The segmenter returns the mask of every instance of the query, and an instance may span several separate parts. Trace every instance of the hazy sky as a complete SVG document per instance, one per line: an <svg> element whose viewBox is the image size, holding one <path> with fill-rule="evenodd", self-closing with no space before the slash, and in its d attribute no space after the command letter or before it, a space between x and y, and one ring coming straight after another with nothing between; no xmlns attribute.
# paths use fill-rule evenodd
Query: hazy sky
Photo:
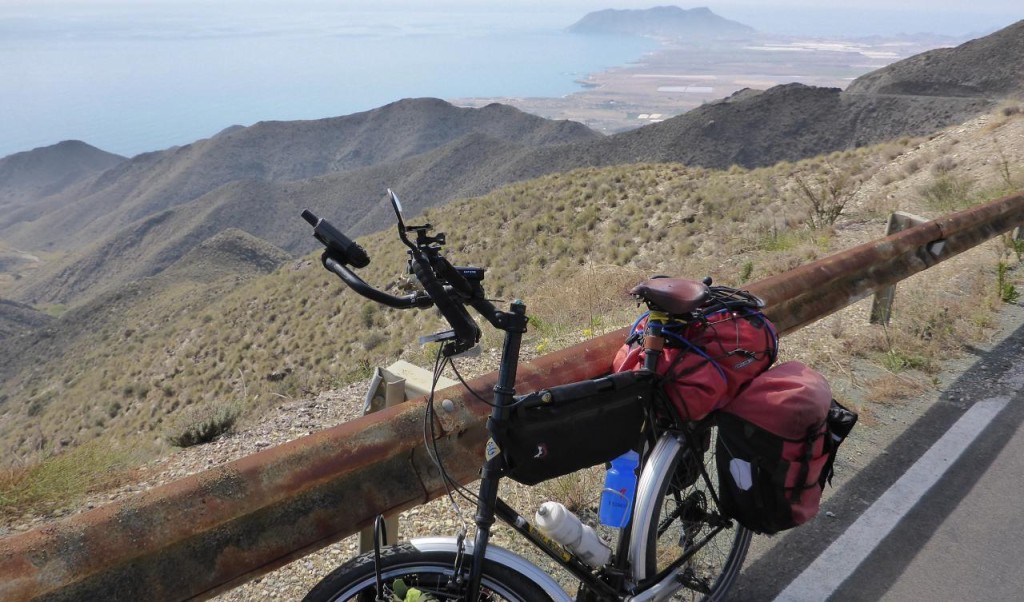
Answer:
<svg viewBox="0 0 1024 602"><path fill-rule="evenodd" d="M536 8L556 6L590 11L606 8L648 8L652 6L673 4L686 8L705 6L715 9L726 6L751 6L761 8L781 7L828 8L842 9L858 7L862 8L936 11L985 12L1007 14L1024 12L1016 0L858 0L854 3L849 0L737 0L698 2L677 2L653 0L479 0L475 2L470 0L300 0L300 3L315 2L324 5L357 5L382 7L416 7L421 9L428 5L439 6L460 6L475 5L479 8L486 6L497 8L513 7ZM287 5L296 3L289 0L218 0L214 3L201 0L0 0L0 7L78 5L204 5L208 6L223 5L249 6L254 5Z"/></svg>
<svg viewBox="0 0 1024 602"><path fill-rule="evenodd" d="M219 14L281 8L297 13L305 6L315 5L332 10L369 12L404 11L419 13L464 10L512 13L525 21L531 17L552 25L569 22L588 12L608 8L647 8L658 5L675 4L684 8L707 6L722 16L743 22L763 31L782 33L841 35L864 35L874 33L917 33L922 32L961 35L992 31L1024 18L1024 2L1017 0L737 0L685 2L666 0L219 0L212 2L197 0L0 0L0 17L17 13L61 10L73 11L85 7L124 7L132 11L154 6L169 10L180 9L195 17L197 13Z"/></svg>

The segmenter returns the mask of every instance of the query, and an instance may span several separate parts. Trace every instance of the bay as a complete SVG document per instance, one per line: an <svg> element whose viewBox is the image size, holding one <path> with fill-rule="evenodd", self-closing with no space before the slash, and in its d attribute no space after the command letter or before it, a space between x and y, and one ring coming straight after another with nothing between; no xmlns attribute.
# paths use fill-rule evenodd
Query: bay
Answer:
<svg viewBox="0 0 1024 602"><path fill-rule="evenodd" d="M653 39L573 35L562 31L573 19L565 14L498 13L491 11L342 11L321 6L318 11L218 11L190 15L180 11L139 10L0 13L0 157L67 139L80 139L107 151L129 155L190 143L236 124L247 125L264 120L316 119L364 111L407 97L563 96L582 89L577 81L587 74L632 61L657 48Z"/></svg>

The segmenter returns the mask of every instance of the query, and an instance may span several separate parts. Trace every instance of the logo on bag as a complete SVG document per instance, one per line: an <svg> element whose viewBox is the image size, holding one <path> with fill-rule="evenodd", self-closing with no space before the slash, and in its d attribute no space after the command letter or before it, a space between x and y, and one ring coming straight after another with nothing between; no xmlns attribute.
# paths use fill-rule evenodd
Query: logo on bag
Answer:
<svg viewBox="0 0 1024 602"><path fill-rule="evenodd" d="M743 491L747 491L752 487L753 483L751 467L750 463L744 460L737 458L733 458L729 464L730 473L737 488Z"/></svg>

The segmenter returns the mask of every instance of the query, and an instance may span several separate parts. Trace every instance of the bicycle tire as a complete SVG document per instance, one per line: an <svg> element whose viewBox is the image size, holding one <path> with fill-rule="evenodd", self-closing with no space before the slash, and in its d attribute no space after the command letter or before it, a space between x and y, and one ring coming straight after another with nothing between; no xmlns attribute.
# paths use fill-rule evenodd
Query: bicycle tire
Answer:
<svg viewBox="0 0 1024 602"><path fill-rule="evenodd" d="M381 549L380 559L382 582L389 591L394 587L397 579L402 579L405 585L433 595L438 600L464 600L464 578L461 586L450 584L456 560L456 553L447 551L423 551L408 543L403 543ZM374 552L368 552L343 564L318 583L304 598L304 602L342 602L347 601L372 602L376 597L376 577ZM549 602L553 599L521 572L488 559L484 560L480 600L488 601L533 602ZM463 564L463 572L467 573L472 559L466 554Z"/></svg>
<svg viewBox="0 0 1024 602"><path fill-rule="evenodd" d="M712 533L712 523L723 520L698 464L702 464L711 484L717 491L717 475L714 458L716 429L709 426L708 439L702 447L708 451L702 453L681 439L666 437L659 444L678 446L668 461L651 471L646 490L655 492L651 504L638 505L633 535L645 549L634 567L634 576L639 581L657 575L682 555L683 545L698 542ZM738 576L751 541L752 532L733 520L730 526L718 532L683 566L680 581L683 585L672 599L711 602L723 599Z"/></svg>

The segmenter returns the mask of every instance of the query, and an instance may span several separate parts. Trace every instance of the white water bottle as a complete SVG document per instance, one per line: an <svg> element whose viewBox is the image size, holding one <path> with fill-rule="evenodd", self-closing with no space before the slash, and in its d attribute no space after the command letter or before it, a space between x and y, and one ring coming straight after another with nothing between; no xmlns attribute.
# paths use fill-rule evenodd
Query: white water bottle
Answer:
<svg viewBox="0 0 1024 602"><path fill-rule="evenodd" d="M595 568L599 568L607 564L611 558L612 551L600 538L592 528L581 523L580 519L559 502L547 501L536 512L535 520L539 529L554 540L570 549L589 565Z"/></svg>

